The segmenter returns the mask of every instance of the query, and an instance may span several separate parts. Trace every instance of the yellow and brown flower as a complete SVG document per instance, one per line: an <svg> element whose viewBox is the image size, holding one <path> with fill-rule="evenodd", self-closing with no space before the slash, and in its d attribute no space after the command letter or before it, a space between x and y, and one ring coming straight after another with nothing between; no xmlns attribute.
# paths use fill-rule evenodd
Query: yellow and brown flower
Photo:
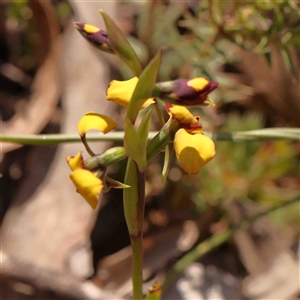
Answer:
<svg viewBox="0 0 300 300"><path fill-rule="evenodd" d="M191 174L195 174L199 172L210 160L214 158L215 154L215 145L213 141L207 136L202 132L202 126L199 121L201 117L192 115L186 108L181 106L177 106L167 105L167 110L173 120L176 120L180 125L180 129L175 132L174 139L174 147L177 159L178 159L179 163L185 172Z"/></svg>

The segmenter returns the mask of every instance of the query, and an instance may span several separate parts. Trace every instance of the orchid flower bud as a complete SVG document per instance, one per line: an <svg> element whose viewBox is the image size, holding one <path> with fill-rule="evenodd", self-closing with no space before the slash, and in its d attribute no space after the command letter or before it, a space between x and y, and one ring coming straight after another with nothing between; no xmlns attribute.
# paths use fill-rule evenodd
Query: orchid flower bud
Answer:
<svg viewBox="0 0 300 300"><path fill-rule="evenodd" d="M218 87L218 83L210 81L202 77L191 79L179 79L174 81L164 82L157 83L154 89L153 94L154 97L157 97L166 102L178 105L187 106L197 105L200 106L214 106L211 100L207 98L208 94Z"/></svg>
<svg viewBox="0 0 300 300"><path fill-rule="evenodd" d="M108 36L106 31L102 30L95 26L89 24L74 22L74 26L91 45L98 49L107 53L114 54L114 52L111 48L109 44Z"/></svg>

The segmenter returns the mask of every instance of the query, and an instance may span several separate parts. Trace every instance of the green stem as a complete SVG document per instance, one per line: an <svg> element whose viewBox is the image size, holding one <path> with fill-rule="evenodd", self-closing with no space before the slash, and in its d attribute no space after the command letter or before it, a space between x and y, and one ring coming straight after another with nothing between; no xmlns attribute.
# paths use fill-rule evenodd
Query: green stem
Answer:
<svg viewBox="0 0 300 300"><path fill-rule="evenodd" d="M131 240L132 252L133 261L132 259L132 272L133 294L133 299L136 300L142 300L143 298L143 290L142 292L143 280L142 274L143 266L143 244L142 246L143 237L142 233L136 236L130 236Z"/></svg>
<svg viewBox="0 0 300 300"><path fill-rule="evenodd" d="M137 224L138 230L134 233L130 233L130 237L132 246L133 264L132 278L133 284L133 290L134 300L143 300L143 293L142 289L143 281L142 273L143 269L143 225L144 221L145 201L145 172L139 172L137 167L136 169L137 171L138 185L138 195L136 211Z"/></svg>
<svg viewBox="0 0 300 300"><path fill-rule="evenodd" d="M300 196L297 197L289 201L284 202L279 205L257 214L246 219L242 221L236 225L221 232L205 240L189 252L176 262L173 268L167 275L162 289L166 289L184 270L187 266L203 257L207 253L221 245L227 241L236 231L245 229L255 222L258 219L270 213L282 208L300 201Z"/></svg>

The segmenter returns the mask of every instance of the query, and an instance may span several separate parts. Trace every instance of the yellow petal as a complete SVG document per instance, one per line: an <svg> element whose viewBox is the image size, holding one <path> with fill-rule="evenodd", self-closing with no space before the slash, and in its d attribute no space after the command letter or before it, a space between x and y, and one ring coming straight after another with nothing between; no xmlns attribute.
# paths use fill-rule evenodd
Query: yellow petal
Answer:
<svg viewBox="0 0 300 300"><path fill-rule="evenodd" d="M202 127L200 123L199 122L200 117L198 116L194 116L188 109L183 106L174 105L169 108L169 110L172 117L172 118L176 120L191 133L202 133L201 128Z"/></svg>
<svg viewBox="0 0 300 300"><path fill-rule="evenodd" d="M66 158L67 162L68 163L71 170L73 171L77 169L82 169L84 167L82 154L80 151L75 157L73 156L69 156Z"/></svg>
<svg viewBox="0 0 300 300"><path fill-rule="evenodd" d="M88 33L91 34L91 33L95 33L101 30L100 29L100 28L97 27L90 24L84 24L84 26L83 30Z"/></svg>
<svg viewBox="0 0 300 300"><path fill-rule="evenodd" d="M117 123L109 117L108 117L104 115L98 114L94 112L87 112L81 119L78 124L78 131L80 135L80 136L84 136L89 130L95 129L100 131L104 133L106 133L116 128L117 127Z"/></svg>
<svg viewBox="0 0 300 300"><path fill-rule="evenodd" d="M198 92L202 91L205 87L206 88L209 83L209 82L206 78L200 77L199 78L195 78L188 81L187 84L189 86L193 88Z"/></svg>
<svg viewBox="0 0 300 300"><path fill-rule="evenodd" d="M83 23L77 22L72 23L74 24L75 28L79 30L79 32L83 32L87 34L91 34L96 33L100 31L100 28L97 27L90 24Z"/></svg>
<svg viewBox="0 0 300 300"><path fill-rule="evenodd" d="M130 79L125 81L119 81L115 80L111 81L106 92L106 100L114 102L124 107L127 107L137 84L138 82L138 77L134 77ZM141 108L145 108L154 103L154 98L148 98L150 99L146 100Z"/></svg>
<svg viewBox="0 0 300 300"><path fill-rule="evenodd" d="M103 184L101 180L95 176L90 171L82 169L75 169L70 175L70 177L77 189L77 191L88 203L93 209L96 209L98 203L98 199L99 195L103 188Z"/></svg>
<svg viewBox="0 0 300 300"><path fill-rule="evenodd" d="M180 129L175 133L174 144L175 152L181 166L186 173L195 174L199 172L203 166L211 160L215 155L215 145L213 141L208 137L202 134L190 134L184 129Z"/></svg>

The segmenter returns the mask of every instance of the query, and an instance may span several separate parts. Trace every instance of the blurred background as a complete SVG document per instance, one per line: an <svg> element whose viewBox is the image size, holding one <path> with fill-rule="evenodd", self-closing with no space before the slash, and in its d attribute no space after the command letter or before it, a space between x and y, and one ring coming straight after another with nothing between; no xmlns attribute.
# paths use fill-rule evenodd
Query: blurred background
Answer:
<svg viewBox="0 0 300 300"><path fill-rule="evenodd" d="M165 49L158 81L203 76L219 83L219 87L211 96L217 106L207 109L192 108L193 113L200 115L204 130L214 132L231 132L273 127L300 127L299 76L300 40L300 4L293 0L213 1L103 1L83 2L60 0L6 1L0 3L0 80L1 134L19 134L76 133L77 122L85 112L93 110L120 120L125 111L104 100L108 83L113 79L129 79L132 75L129 69L117 58L98 52L87 43L71 24L74 20L104 28L98 9L104 9L127 35L143 65L147 64L161 46ZM156 158L147 169L144 272L145 292L155 279L163 283L166 277L163 299L300 299L299 276L299 190L299 142L284 140L252 141L216 141L217 156L197 175L185 175L174 159L167 181L162 184L161 175L163 156ZM69 179L69 172L65 157L84 150L81 143L41 146L23 146L11 143L1 143L1 273L2 299L128 299L131 295L131 251L123 212L121 191L113 190L101 196L101 206L95 213L76 192ZM249 227L232 232L232 227L267 210L271 212L252 222ZM109 170L112 178L123 181L126 162L122 162ZM94 151L100 153L113 145L107 142L92 143ZM181 259L190 253L197 253L191 265ZM159 121L153 117L153 130L159 130ZM181 272L174 272L179 263ZM224 232L230 232L224 239Z"/></svg>

